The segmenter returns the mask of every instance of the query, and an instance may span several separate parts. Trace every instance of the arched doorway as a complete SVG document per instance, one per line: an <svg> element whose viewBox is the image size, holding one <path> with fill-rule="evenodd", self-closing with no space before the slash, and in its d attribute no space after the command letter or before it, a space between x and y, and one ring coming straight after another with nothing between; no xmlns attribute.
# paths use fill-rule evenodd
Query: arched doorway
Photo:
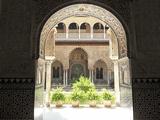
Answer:
<svg viewBox="0 0 160 120"><path fill-rule="evenodd" d="M56 86L54 87L58 86L62 86L64 84L63 81L63 66L61 62L57 60L53 62L52 67L52 85L53 87Z"/></svg>
<svg viewBox="0 0 160 120"><path fill-rule="evenodd" d="M71 71L70 69L71 73L71 79L74 83L75 80L79 80L78 79L82 74L84 77L85 73L85 66L83 64L77 63L75 65L74 63L71 67Z"/></svg>
<svg viewBox="0 0 160 120"><path fill-rule="evenodd" d="M86 76L88 76L88 68L87 70L88 66L88 56L86 52L82 49L81 48L77 48L75 49L70 53L69 62L69 70L70 74L68 83L70 86L70 84L75 82L81 75Z"/></svg>
<svg viewBox="0 0 160 120"><path fill-rule="evenodd" d="M104 22L105 25L98 23L95 24L95 30L98 32L95 32L104 36L103 39L107 39L106 38L107 35L110 39L109 40L109 54L110 58L113 62L114 82L114 89L116 96L117 103L120 104L120 100L124 98L122 93L126 91L124 84L127 80L130 81L130 72L123 74L124 66L126 71L130 71L129 61L127 55L127 48L126 33L124 28L118 18L109 11L101 7L95 5L87 4L74 4L76 5L71 5L62 9L58 11L54 14L50 16L50 17L46 22L41 32L40 39L40 50L39 52L40 58L43 62L44 60L46 75L46 99L45 103L50 103L49 98L49 93L51 89L51 81L52 77L50 76L51 74L51 66L55 59L56 59L55 52L55 43L56 25L66 18L74 16L90 16L99 19ZM78 76L84 72L85 70L84 64L78 62L81 62L79 61L73 61L68 64L72 63L72 67L70 66L71 70L70 73L75 69L76 69L82 72L80 72L71 74L70 75L70 79L74 78L71 76ZM67 28L71 30L66 30L66 36L77 33L75 38L73 39L80 38L77 34L81 33L80 32L80 28L77 23L71 23ZM99 76L103 77L102 73L104 69L97 70L100 71ZM94 34L94 33L93 29L90 34ZM122 79L126 78L124 83ZM93 73L93 68L91 67L92 71L90 72ZM123 102L126 103L127 99ZM131 95L131 92L127 94ZM126 76L124 78L124 75L128 75ZM128 86L132 86L128 84ZM131 87L129 90L131 91ZM94 28L93 25L92 28ZM68 76L65 77L68 78ZM68 11L67 13L65 12ZM86 74L87 76L87 71ZM68 82L71 83L73 82Z"/></svg>
<svg viewBox="0 0 160 120"><path fill-rule="evenodd" d="M107 85L106 86L110 84L111 80L110 82L108 78L109 76L108 72L107 74L108 70L106 63L102 60L99 60L95 62L97 63L94 64L94 80L93 81L95 85L96 83L96 86L102 86L105 85L103 86Z"/></svg>

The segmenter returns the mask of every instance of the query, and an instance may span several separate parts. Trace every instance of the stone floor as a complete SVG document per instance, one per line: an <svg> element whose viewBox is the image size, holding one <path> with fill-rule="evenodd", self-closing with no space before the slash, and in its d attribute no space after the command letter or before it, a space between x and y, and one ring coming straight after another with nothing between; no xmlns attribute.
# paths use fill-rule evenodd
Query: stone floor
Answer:
<svg viewBox="0 0 160 120"><path fill-rule="evenodd" d="M84 105L79 108L73 108L69 105L66 105L62 108L55 108L54 106L50 108L35 108L35 120L133 120L133 113L131 108L116 107L110 108L104 108L103 106L99 106L96 108L91 108L86 105Z"/></svg>

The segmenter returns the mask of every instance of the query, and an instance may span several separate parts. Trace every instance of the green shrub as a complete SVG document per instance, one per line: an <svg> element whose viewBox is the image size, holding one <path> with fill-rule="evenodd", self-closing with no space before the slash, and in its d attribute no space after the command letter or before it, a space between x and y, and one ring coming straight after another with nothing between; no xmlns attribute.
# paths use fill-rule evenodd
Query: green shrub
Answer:
<svg viewBox="0 0 160 120"><path fill-rule="evenodd" d="M91 91L90 89L87 93L87 100L91 100L89 101L94 100L99 100L100 98L96 90L91 89Z"/></svg>
<svg viewBox="0 0 160 120"><path fill-rule="evenodd" d="M71 104L72 100L71 99L71 93L65 93L65 99L64 104Z"/></svg>
<svg viewBox="0 0 160 120"><path fill-rule="evenodd" d="M78 90L74 90L71 94L71 100L73 101L77 101L84 102L85 100L85 93L82 91Z"/></svg>
<svg viewBox="0 0 160 120"><path fill-rule="evenodd" d="M93 83L92 84L91 80L86 77L82 76L81 76L77 82L76 80L75 84L74 82L72 87L74 91L75 90L79 90L85 92L83 93L87 93L90 89L95 89L95 87Z"/></svg>
<svg viewBox="0 0 160 120"><path fill-rule="evenodd" d="M104 90L102 94L103 101L104 100L111 100L112 101L114 97L109 91L105 90Z"/></svg>
<svg viewBox="0 0 160 120"><path fill-rule="evenodd" d="M65 100L65 94L64 96L62 88L59 88L55 89L55 90L52 95L52 102L63 101Z"/></svg>
<svg viewBox="0 0 160 120"><path fill-rule="evenodd" d="M116 98L113 94L112 98L111 102L113 103L111 104L115 104Z"/></svg>

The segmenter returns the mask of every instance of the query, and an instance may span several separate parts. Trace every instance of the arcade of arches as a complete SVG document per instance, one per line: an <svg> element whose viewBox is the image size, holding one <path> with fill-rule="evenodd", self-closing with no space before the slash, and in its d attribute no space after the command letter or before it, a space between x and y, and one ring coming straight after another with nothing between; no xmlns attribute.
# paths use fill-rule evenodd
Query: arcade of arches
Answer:
<svg viewBox="0 0 160 120"><path fill-rule="evenodd" d="M46 23L42 31L41 36L40 53L40 57L37 61L37 86L43 85L46 91L46 102L49 102L49 93L52 88L59 86L61 86L68 89L74 81L82 75L89 77L92 82L94 83L97 88L105 88L110 89L115 91L116 98L116 102L119 104L128 103L126 104L131 104L131 89L130 74L129 61L126 54L127 53L125 32L123 27L116 17L110 12L105 10L109 14L103 15L105 17L101 19L101 10L103 14L103 8L97 7L99 6L78 4L76 5L72 5L61 10L57 14L65 16L64 18L59 17L58 21L54 22L54 18L56 14L52 15ZM99 10L99 15L93 11L93 14L89 9ZM64 14L66 9L69 13L70 11L74 11L73 15L69 14ZM111 20L107 19L109 16ZM113 22L117 21L117 23Z"/></svg>

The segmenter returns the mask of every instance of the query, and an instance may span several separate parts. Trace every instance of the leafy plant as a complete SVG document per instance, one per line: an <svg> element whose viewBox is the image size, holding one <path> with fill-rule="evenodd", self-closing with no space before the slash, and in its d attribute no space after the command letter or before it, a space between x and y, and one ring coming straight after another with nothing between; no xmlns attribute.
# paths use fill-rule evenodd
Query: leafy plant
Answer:
<svg viewBox="0 0 160 120"><path fill-rule="evenodd" d="M74 101L78 101L82 102L85 101L85 93L83 91L75 90L74 90L71 95L71 100Z"/></svg>
<svg viewBox="0 0 160 120"><path fill-rule="evenodd" d="M113 94L112 98L111 102L113 103L111 104L115 104L116 98Z"/></svg>
<svg viewBox="0 0 160 120"><path fill-rule="evenodd" d="M88 91L87 94L87 99L90 100L99 100L100 97L99 96L96 90L92 89Z"/></svg>
<svg viewBox="0 0 160 120"><path fill-rule="evenodd" d="M72 100L71 99L71 93L69 92L70 93L65 93L65 97L64 104L71 104Z"/></svg>
<svg viewBox="0 0 160 120"><path fill-rule="evenodd" d="M95 89L95 87L93 83L92 84L91 80L86 77L82 76L81 76L78 81L75 82L72 87L74 91L75 90L79 90L85 92L83 93L87 93L90 89Z"/></svg>
<svg viewBox="0 0 160 120"><path fill-rule="evenodd" d="M52 101L56 102L59 101L64 101L65 99L65 94L64 96L62 88L58 88L53 92L52 97Z"/></svg>
<svg viewBox="0 0 160 120"><path fill-rule="evenodd" d="M114 96L108 91L106 90L104 90L102 94L103 99L106 100L111 100L112 101Z"/></svg>

